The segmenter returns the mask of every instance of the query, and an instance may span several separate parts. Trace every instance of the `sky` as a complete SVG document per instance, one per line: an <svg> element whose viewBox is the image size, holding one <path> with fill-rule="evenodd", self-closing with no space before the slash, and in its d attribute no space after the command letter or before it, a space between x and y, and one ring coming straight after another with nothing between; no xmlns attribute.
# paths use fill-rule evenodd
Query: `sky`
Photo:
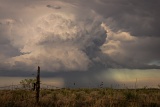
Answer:
<svg viewBox="0 0 160 107"><path fill-rule="evenodd" d="M160 0L86 0L13 0L0 0L0 77L4 79L6 77L29 77L36 73L37 69L37 65L41 67L41 76L48 78L60 78L62 86L71 86L72 83L76 82L78 87L88 86L91 82L95 87L102 81L106 82L106 86L110 86L110 84L117 84L130 83L129 81L135 82L138 78L139 82L150 86L154 84L160 84L158 83L160 76L160 22L159 18Z"/></svg>

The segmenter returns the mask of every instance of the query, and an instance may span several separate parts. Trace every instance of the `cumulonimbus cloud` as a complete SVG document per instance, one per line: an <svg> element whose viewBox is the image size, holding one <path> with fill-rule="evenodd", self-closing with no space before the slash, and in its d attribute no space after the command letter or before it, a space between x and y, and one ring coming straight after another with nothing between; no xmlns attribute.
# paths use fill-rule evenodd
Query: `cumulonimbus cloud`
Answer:
<svg viewBox="0 0 160 107"><path fill-rule="evenodd" d="M97 71L102 69L103 67L110 68L124 67L125 68L136 68L140 66L139 62L146 65L153 60L158 59L159 61L159 56L154 53L158 53L159 46L159 42L157 38L152 38L149 40L145 38L140 38L141 33L145 34L148 32L143 32L138 33L141 26L137 27L137 22L140 25L141 20L145 19L145 21L150 23L143 23L144 29L140 31L147 31L153 33L152 29L156 28L150 24L154 20L150 20L152 15L147 16L143 17L139 13L144 13L144 9L142 8L138 11L133 11L136 9L125 5L124 2L113 1L109 0L96 0L91 3L91 1L85 1L87 2L68 0L69 1L61 0L57 2L52 1L34 2L30 1L28 5L21 10L16 9L12 8L21 5L13 4L14 6L9 8L14 9L13 19L7 19L0 21L1 33L0 42L4 44L1 49L8 45L8 49L0 53L0 58L4 60L0 62L5 66L5 63L15 69L20 67L23 68L31 68L31 69L35 66L40 65L44 70L51 71L86 71L92 67L97 68ZM10 16L11 12L12 11L6 10L7 16ZM157 49L151 52L153 45L155 48L155 44ZM24 4L27 2L20 1L18 0L20 4ZM8 1L4 1L6 5L7 5ZM131 2L132 6L136 5ZM106 30L110 30L108 34ZM146 30L146 25L149 25ZM26 12L26 14L20 14ZM136 28L132 25L136 25ZM140 46L143 49L139 49ZM13 1L8 2L13 3ZM147 40L149 42L144 42ZM131 24L127 23L131 22ZM150 45L147 44L154 44Z"/></svg>
<svg viewBox="0 0 160 107"><path fill-rule="evenodd" d="M34 35L29 37L28 38L24 44L24 47L20 49L21 53L27 53L19 56L13 57L11 63L15 66L16 62L21 62L27 65L28 66L34 66L38 61L43 68L43 69L49 71L85 71L89 69L93 64L96 58L100 58L98 53L101 53L100 47L105 43L106 37L107 37L106 32L102 25L102 22L97 16L93 17L78 19L66 16L62 14L49 14L40 18L39 18L33 28L35 30L32 30Z"/></svg>

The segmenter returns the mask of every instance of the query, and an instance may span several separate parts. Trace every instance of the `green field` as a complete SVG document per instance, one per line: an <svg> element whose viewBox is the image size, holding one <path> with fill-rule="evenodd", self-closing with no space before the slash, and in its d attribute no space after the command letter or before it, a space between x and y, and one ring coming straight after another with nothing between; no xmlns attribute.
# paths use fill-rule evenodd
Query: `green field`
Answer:
<svg viewBox="0 0 160 107"><path fill-rule="evenodd" d="M36 102L35 95L35 91L25 90L1 90L0 93L0 107L160 107L160 90L158 89L116 89L100 88L98 89L62 89L42 90L40 92L40 100L38 104Z"/></svg>

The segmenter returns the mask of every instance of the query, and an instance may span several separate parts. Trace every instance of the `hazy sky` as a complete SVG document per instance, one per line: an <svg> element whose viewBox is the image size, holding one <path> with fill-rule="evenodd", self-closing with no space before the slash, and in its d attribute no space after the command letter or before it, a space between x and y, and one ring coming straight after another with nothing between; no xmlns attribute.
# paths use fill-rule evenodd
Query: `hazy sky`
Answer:
<svg viewBox="0 0 160 107"><path fill-rule="evenodd" d="M29 76L36 71L38 64L41 68L42 74L47 77L52 76L54 77L58 75L64 80L65 85L66 81L72 77L78 77L82 82L86 82L84 78L88 78L99 81L97 78L103 72L111 72L111 69L124 69L131 72L139 70L139 75L142 71L145 74L144 70L152 72L153 71L154 75L160 73L159 68L160 70L160 22L159 18L160 2L159 0L0 0L0 76Z"/></svg>

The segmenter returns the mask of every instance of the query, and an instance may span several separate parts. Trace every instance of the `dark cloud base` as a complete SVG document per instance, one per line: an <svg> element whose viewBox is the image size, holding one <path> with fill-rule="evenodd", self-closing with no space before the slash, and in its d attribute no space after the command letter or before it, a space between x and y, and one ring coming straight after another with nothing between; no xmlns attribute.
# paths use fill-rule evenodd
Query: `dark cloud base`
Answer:
<svg viewBox="0 0 160 107"><path fill-rule="evenodd" d="M96 85L102 81L95 77L100 75L105 69L106 73L109 68L113 68L144 69L160 69L160 66L156 65L147 65L151 62L158 61L160 60L159 54L160 44L160 22L159 18L160 16L159 12L160 8L160 0L106 0L86 0L88 1L81 0L77 1L73 0L60 0L62 4L56 5L48 0L42 2L31 0L26 1L22 0L1 0L0 11L1 14L0 19L0 59L1 57L0 66L0 76L30 77L35 76L36 72L33 66L28 66L24 63L19 61L15 62L16 66L12 67L3 62L8 59L13 57L27 55L31 54L31 52L19 52L24 46L16 47L14 43L21 41L21 40L14 41L15 38L20 38L19 35L24 34L24 32L18 35L15 29L12 30L13 33L11 37L8 35L10 29L15 27L24 28L19 25L24 24L26 27L32 18L34 20L38 17L31 14L41 12L41 8L50 10L48 13L52 12L51 17L57 18L57 20L61 19L63 20L59 20L67 25L61 26L57 26L59 27L66 28L63 26L69 26L69 29L73 29L75 25L84 25L79 27L79 28L83 29L77 33L80 34L78 38L69 39L64 42L63 38L58 38L53 32L49 32L45 30L46 26L44 28L42 26L40 32L46 36L54 35L55 39L46 38L38 43L34 43L45 47L44 52L49 53L46 49L50 50L49 46L53 46L53 43L57 43L59 45L63 42L64 49L68 47L74 46L78 46L73 52L81 53L82 52L92 63L88 65L84 71L74 69L70 70L65 65L62 60L50 61L44 59L44 64L48 65L54 62L54 64L60 63L63 70L54 70L49 72L46 70L42 70L41 77L59 77L64 79L65 87L69 86L75 82L79 86L84 86L86 81L90 83L95 81ZM100 29L100 25L103 21L116 35L118 31L124 32L128 32L132 36L137 38L137 40L133 42L123 42L119 40L114 40L120 42L121 42L121 47L125 55L119 53L116 57L112 58L108 55L103 53L100 48L109 41L105 41L107 37L104 30ZM74 14L76 21L64 19L64 17L54 16L56 11L61 12ZM46 21L42 25L54 25L54 23L46 22L49 20L43 19ZM79 69L83 69L81 65L87 65L83 61L78 65ZM82 30L86 27L92 28L89 33L87 30ZM86 40L87 34L95 35ZM95 20L96 15L103 18L96 21ZM75 64L73 59L70 64ZM95 15L91 16L91 13L95 13ZM81 35L85 35L85 38L81 37ZM84 38L87 42L83 42ZM44 12L45 15L48 12ZM30 44L29 47L33 47ZM79 60L81 59L79 54ZM32 58L30 59L34 60L36 59ZM58 35L59 36L65 36L63 35ZM27 34L31 32L30 30ZM58 43L55 41L60 41ZM68 50L63 53L68 52ZM106 77L109 78L109 75ZM20 19L22 16L22 20Z"/></svg>

